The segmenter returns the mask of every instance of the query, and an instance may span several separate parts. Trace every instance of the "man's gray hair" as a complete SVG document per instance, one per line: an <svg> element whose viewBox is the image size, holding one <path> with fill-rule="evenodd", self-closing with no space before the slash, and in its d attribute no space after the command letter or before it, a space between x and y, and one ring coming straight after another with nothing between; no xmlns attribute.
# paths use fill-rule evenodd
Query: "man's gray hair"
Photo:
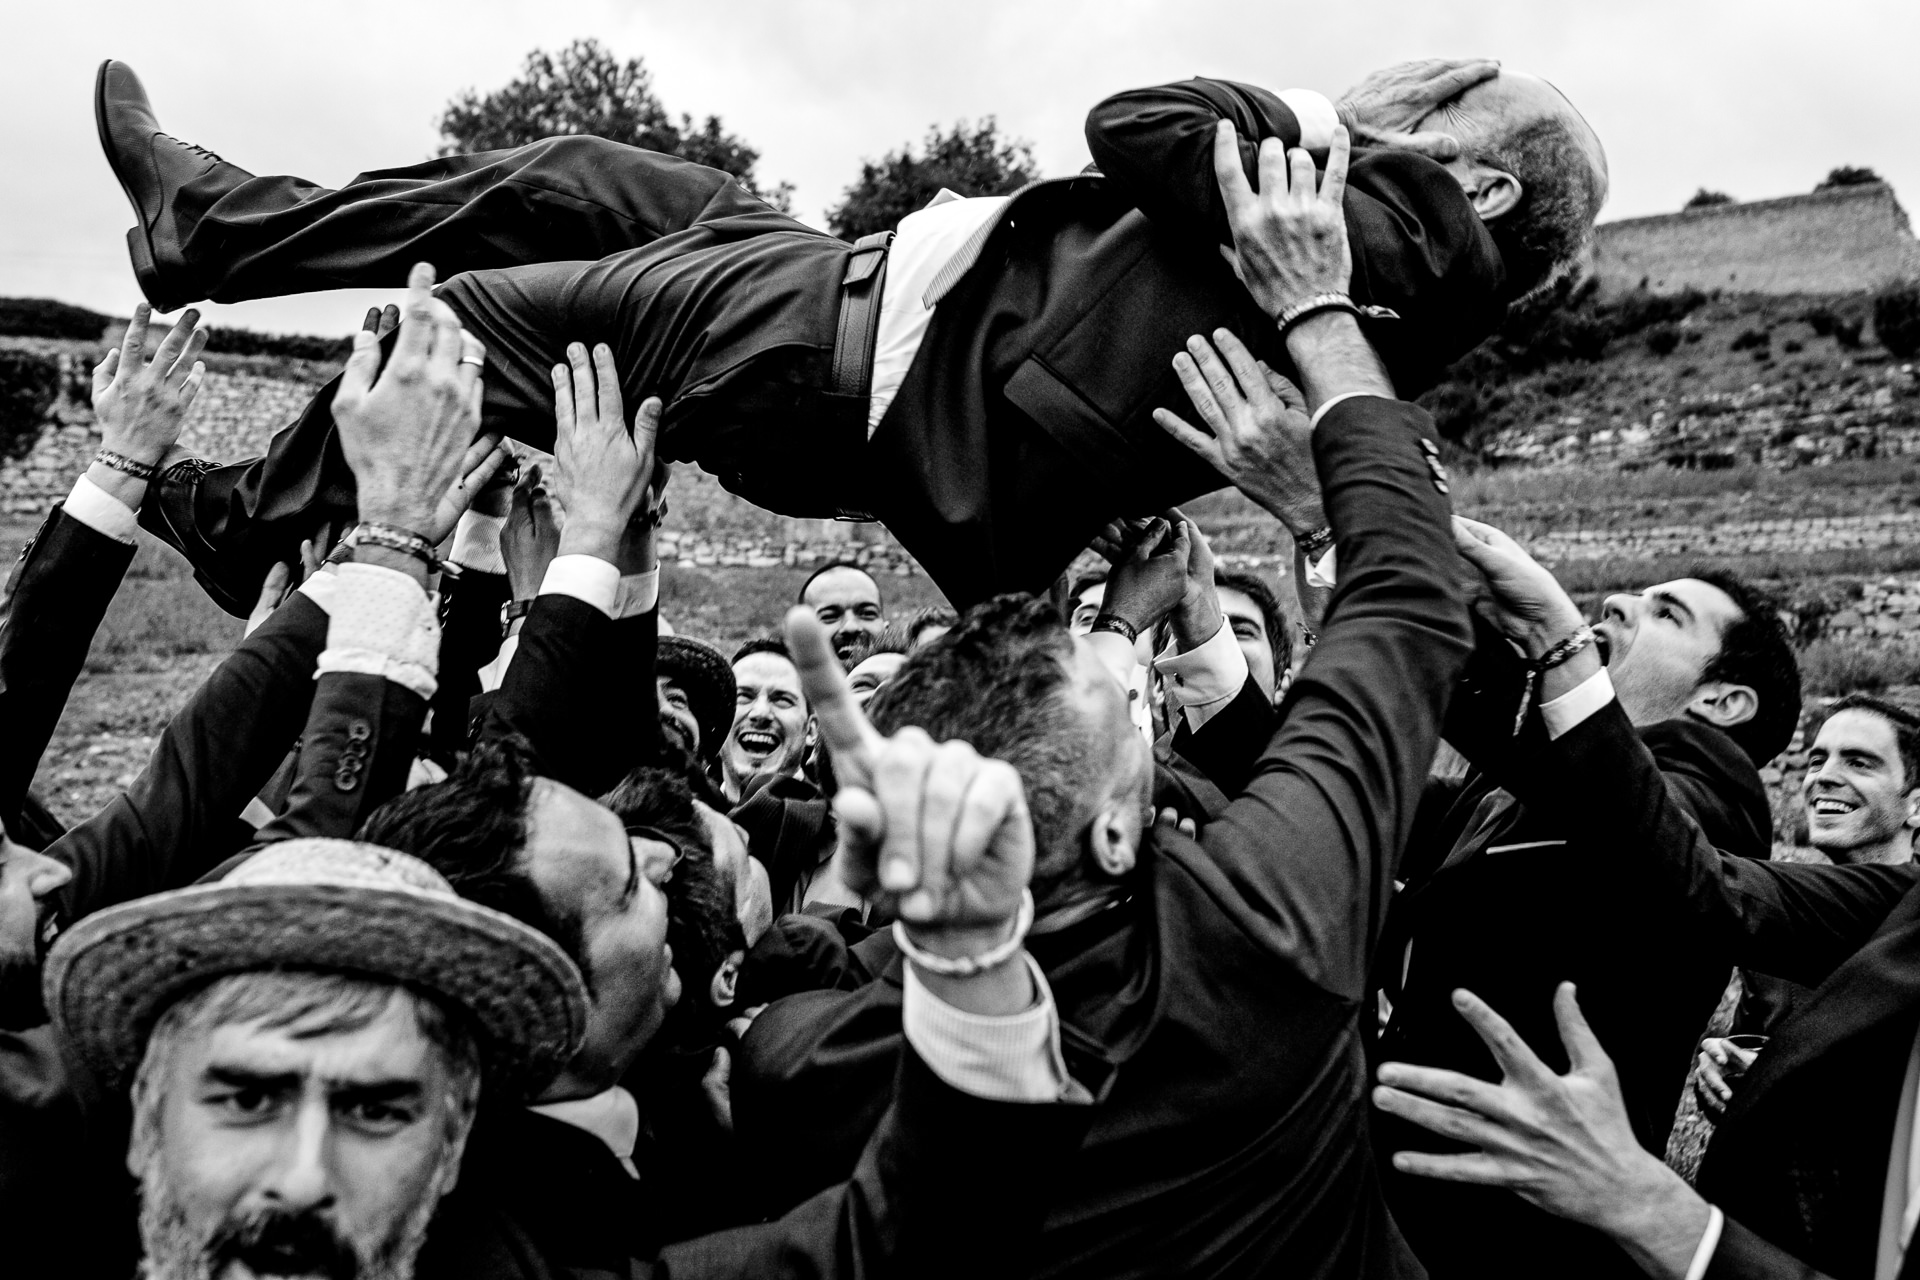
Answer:
<svg viewBox="0 0 1920 1280"><path fill-rule="evenodd" d="M481 1086L481 1063L478 1044L465 1019L449 1012L436 1000L393 982L329 972L260 970L222 976L170 1006L154 1026L132 1086L133 1121L132 1150L135 1165L144 1165L158 1147L159 1091L181 1046L219 1027L241 1023L255 1024L300 1038L353 1032L375 1021L398 999L406 1001L421 1035L445 1054L450 1079L442 1116L449 1141L463 1141L473 1118Z"/></svg>
<svg viewBox="0 0 1920 1280"><path fill-rule="evenodd" d="M1596 171L1578 126L1560 114L1527 120L1498 135L1468 142L1469 159L1513 175L1521 185L1523 195L1514 209L1487 224L1507 267L1514 300L1529 296L1551 285L1575 266L1588 242L1607 191L1605 174Z"/></svg>

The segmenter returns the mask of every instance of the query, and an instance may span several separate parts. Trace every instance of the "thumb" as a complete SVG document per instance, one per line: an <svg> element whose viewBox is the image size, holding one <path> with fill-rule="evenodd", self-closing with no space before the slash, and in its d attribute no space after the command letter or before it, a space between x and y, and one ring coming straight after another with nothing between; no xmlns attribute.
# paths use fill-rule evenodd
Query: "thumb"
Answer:
<svg viewBox="0 0 1920 1280"><path fill-rule="evenodd" d="M1578 1004L1575 985L1569 981L1559 985L1554 998L1554 1010L1562 1043L1568 1054L1570 1065L1574 1071L1587 1072L1611 1069L1612 1063L1585 1018Z"/></svg>

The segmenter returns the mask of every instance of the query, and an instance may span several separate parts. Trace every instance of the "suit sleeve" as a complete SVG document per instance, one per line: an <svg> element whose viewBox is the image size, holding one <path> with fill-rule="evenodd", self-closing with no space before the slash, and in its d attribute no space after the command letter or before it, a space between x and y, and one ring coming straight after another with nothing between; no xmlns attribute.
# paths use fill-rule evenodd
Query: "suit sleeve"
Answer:
<svg viewBox="0 0 1920 1280"><path fill-rule="evenodd" d="M298 591L215 670L163 730L148 764L130 788L47 850L71 866L74 878L61 892L59 907L69 922L105 906L190 883L248 843L254 834L237 816L277 770L306 720L315 689L313 673L327 636L328 614Z"/></svg>
<svg viewBox="0 0 1920 1280"><path fill-rule="evenodd" d="M1410 153L1375 150L1354 153L1344 205L1352 257L1351 294L1358 302L1391 308L1399 318L1368 323L1368 334L1390 369L1399 395L1410 397L1432 386L1446 366L1478 345L1504 321L1510 291L1501 255L1455 178L1436 162ZM1232 120L1238 133L1241 162L1251 185L1258 190L1258 144L1271 136L1293 147L1301 141L1300 123L1292 110L1271 91L1234 82L1199 79L1119 93L1097 105L1087 119L1086 138L1097 167L1159 227L1209 246L1233 242L1212 162L1213 136L1219 119Z"/></svg>
<svg viewBox="0 0 1920 1280"><path fill-rule="evenodd" d="M1420 443L1432 430L1427 414L1407 403L1360 396L1337 403L1315 431L1314 450L1342 570L1320 643L1292 686L1283 722L1252 769L1251 781L1202 835L1214 892L1230 920L1274 957L1338 998L1357 1001L1365 995L1368 966L1392 890L1392 874L1410 828L1436 746L1447 699L1469 651L1470 633L1446 501L1425 463Z"/></svg>
<svg viewBox="0 0 1920 1280"><path fill-rule="evenodd" d="M256 846L293 838L318 837L351 838L376 807L405 790L428 705L420 695L383 676L329 671L316 680L286 805L277 817L257 833Z"/></svg>
<svg viewBox="0 0 1920 1280"><path fill-rule="evenodd" d="M1019 1104L982 1100L949 1087L908 1047L903 1049L893 1104L869 1142L850 1181L820 1193L771 1223L718 1233L670 1246L659 1257L655 1274L685 1280L781 1275L966 1277L1021 1274L1068 1161L1076 1154L1094 1115L1094 1107L1074 1104Z"/></svg>
<svg viewBox="0 0 1920 1280"><path fill-rule="evenodd" d="M1729 1217L1724 1220L1721 1237L1704 1275L1704 1280L1831 1280L1828 1276L1766 1241Z"/></svg>
<svg viewBox="0 0 1920 1280"><path fill-rule="evenodd" d="M1586 832L1594 847L1613 850L1620 872L1644 884L1653 925L1697 940L1726 962L1812 986L1864 944L1918 877L1916 866L1830 866L1759 861L1716 851L1672 789L1616 700L1553 742L1547 751L1548 802L1566 815L1569 828Z"/></svg>
<svg viewBox="0 0 1920 1280"><path fill-rule="evenodd" d="M1291 109L1269 90L1234 82L1197 78L1176 83L1121 92L1099 103L1088 116L1084 132L1096 166L1154 222L1179 234L1200 236L1215 244L1231 244L1232 237L1213 165L1214 134L1220 119L1232 120L1238 134L1240 156L1250 183L1258 187L1258 149L1260 141L1275 136L1291 147L1301 140L1300 124Z"/></svg>
<svg viewBox="0 0 1920 1280"><path fill-rule="evenodd" d="M470 701L480 693L479 670L497 657L501 644L501 610L510 596L506 575L468 569L443 584L442 642L436 693L431 705L432 715L430 748L436 759L449 768L468 740Z"/></svg>
<svg viewBox="0 0 1920 1280"><path fill-rule="evenodd" d="M135 547L98 532L56 507L25 550L10 582L0 627L0 737L0 823L18 836L23 802L99 626L135 552Z"/></svg>
<svg viewBox="0 0 1920 1280"><path fill-rule="evenodd" d="M1171 749L1227 795L1237 795L1247 787L1254 766L1278 724L1278 714L1257 683L1250 675L1236 697L1197 731L1190 728L1184 716L1180 716L1172 736Z"/></svg>
<svg viewBox="0 0 1920 1280"><path fill-rule="evenodd" d="M591 605L564 594L543 594L536 599L521 630L518 646L496 697L487 700L475 733L480 740L518 734L532 749L538 773L594 797L609 791L636 766L657 756L658 698L653 666L657 640L657 608L618 622Z"/></svg>

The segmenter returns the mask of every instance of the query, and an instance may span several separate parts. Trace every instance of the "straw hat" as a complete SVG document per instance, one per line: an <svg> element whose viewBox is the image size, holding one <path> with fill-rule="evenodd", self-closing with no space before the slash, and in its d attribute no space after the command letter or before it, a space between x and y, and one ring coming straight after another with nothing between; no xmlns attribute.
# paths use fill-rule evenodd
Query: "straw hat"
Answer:
<svg viewBox="0 0 1920 1280"><path fill-rule="evenodd" d="M406 984L466 1012L479 1032L488 1090L532 1097L573 1057L584 1035L588 998L580 975L565 953L545 935L498 911L464 900L439 873L418 858L371 844L310 837L276 843L238 866L222 880L144 897L88 915L59 937L47 956L43 986L50 1016L80 1059L111 1088L126 1081L142 1057L147 1036L164 1010L196 988L224 975L264 969L342 972Z"/></svg>

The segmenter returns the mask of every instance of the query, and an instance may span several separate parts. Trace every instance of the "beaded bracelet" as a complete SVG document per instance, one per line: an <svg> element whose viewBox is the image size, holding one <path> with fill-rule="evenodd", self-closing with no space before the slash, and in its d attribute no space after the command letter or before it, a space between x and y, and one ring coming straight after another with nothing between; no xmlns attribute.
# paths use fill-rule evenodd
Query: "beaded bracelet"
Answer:
<svg viewBox="0 0 1920 1280"><path fill-rule="evenodd" d="M909 960L928 972L947 977L965 978L993 969L1013 958L1021 948L1033 922L1035 904L1030 890L1023 889L1011 936L988 950L973 956L950 958L927 952L912 941L903 922L896 920L893 925L893 934L896 947Z"/></svg>
<svg viewBox="0 0 1920 1280"><path fill-rule="evenodd" d="M1109 631L1123 635L1130 644L1138 642L1139 629L1126 619L1115 613L1102 612L1096 616L1090 627L1090 632L1098 632Z"/></svg>
<svg viewBox="0 0 1920 1280"><path fill-rule="evenodd" d="M115 451L102 447L95 454L93 460L114 470L119 471L143 482L151 482L159 473L159 466L151 464L143 463Z"/></svg>
<svg viewBox="0 0 1920 1280"><path fill-rule="evenodd" d="M1540 658L1529 661L1526 665L1527 675L1515 720L1513 733L1518 735L1535 698L1542 674L1563 664L1594 643L1596 637L1591 625L1582 623L1568 637L1549 648Z"/></svg>
<svg viewBox="0 0 1920 1280"><path fill-rule="evenodd" d="M441 568L441 562L434 552L434 545L422 536L399 526L375 521L366 521L358 525L349 537L351 544L378 546L410 556L423 562L431 572Z"/></svg>
<svg viewBox="0 0 1920 1280"><path fill-rule="evenodd" d="M1391 309L1381 306L1364 306L1355 302L1347 293L1339 291L1329 291L1312 295L1283 309L1275 321L1283 341L1291 329L1309 317L1328 311L1343 311L1359 319L1400 319L1399 315Z"/></svg>

